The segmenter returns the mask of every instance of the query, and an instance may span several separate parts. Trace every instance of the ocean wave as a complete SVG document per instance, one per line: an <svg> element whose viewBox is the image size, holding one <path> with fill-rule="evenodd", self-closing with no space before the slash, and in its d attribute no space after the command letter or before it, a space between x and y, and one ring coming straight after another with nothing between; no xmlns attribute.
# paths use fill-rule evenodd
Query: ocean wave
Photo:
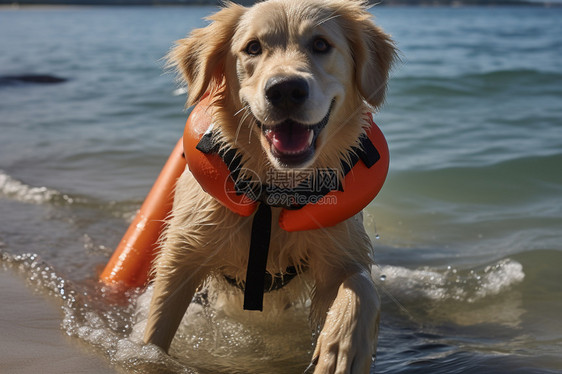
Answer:
<svg viewBox="0 0 562 374"><path fill-rule="evenodd" d="M52 202L56 202L70 204L74 202L73 198L56 190L45 187L36 187L30 186L14 178L0 170L0 197L3 197L27 203L42 204Z"/></svg>
<svg viewBox="0 0 562 374"><path fill-rule="evenodd" d="M542 83L551 83L554 81L562 80L562 73L554 71L546 71L534 69L505 69L503 70L490 71L477 74L470 74L462 75L461 79L471 80L480 79L490 84L494 84L506 82L512 82L518 80L532 80L535 84Z"/></svg>
<svg viewBox="0 0 562 374"><path fill-rule="evenodd" d="M132 222L138 211L139 206L141 202L137 200L118 201L103 202L87 197L69 195L48 187L35 187L24 183L14 178L0 170L0 197L25 203L41 205L46 204L51 204L57 206L71 205L86 208L92 208L103 211L108 212L114 217L121 218L128 222Z"/></svg>
<svg viewBox="0 0 562 374"><path fill-rule="evenodd" d="M457 75L421 75L397 76L392 78L391 82L398 81L398 82L419 80L422 81L441 81L464 80L482 79L488 81L511 81L515 79L520 79L526 77L538 78L542 81L547 82L553 79L558 80L562 79L562 72L556 71L533 69L521 69L515 68L513 69L505 69L491 70L474 73L467 73L461 72Z"/></svg>
<svg viewBox="0 0 562 374"><path fill-rule="evenodd" d="M411 95L456 96L485 96L510 89L516 92L528 90L537 87L549 93L562 94L560 87L562 80L562 73L554 71L545 71L530 69L506 69L504 70L489 71L449 76L418 76L394 77L391 82L391 90L395 87L399 89L400 94Z"/></svg>
<svg viewBox="0 0 562 374"><path fill-rule="evenodd" d="M378 287L383 293L384 310L390 309L393 316L397 314L406 315L412 321L419 323L429 320L437 325L454 323L459 326L469 326L485 324L494 324L514 328L519 327L526 312L522 304L522 294L514 288L525 280L525 274L522 263L509 258L505 258L494 263L474 268L465 269L449 266L443 269L426 267L415 269L389 265L375 269L373 276L378 278Z"/></svg>
<svg viewBox="0 0 562 374"><path fill-rule="evenodd" d="M375 279L380 279L387 292L391 293L395 297L403 299L426 299L439 302L458 301L473 303L487 297L495 296L521 282L525 276L522 264L508 258L480 268L464 270L449 266L444 269L434 269L426 267L418 269L409 269L404 267L388 265L373 269Z"/></svg>
<svg viewBox="0 0 562 374"><path fill-rule="evenodd" d="M471 96L473 93L473 89L462 81L455 77L448 78L446 77L439 77L417 77L393 78L391 85L391 93L396 87L398 90L398 96L402 97L405 95L414 97L427 95L434 96Z"/></svg>
<svg viewBox="0 0 562 374"><path fill-rule="evenodd" d="M562 175L557 171L562 161L562 154L553 154L521 157L491 162L482 157L482 165L448 166L432 169L414 171L410 170L395 173L390 181L393 185L392 193L405 196L416 194L433 198L440 201L450 201L460 204L464 202L477 203L488 202L495 205L502 204L510 204L514 207L519 206L526 201L536 202L543 198L560 196L562 189Z"/></svg>

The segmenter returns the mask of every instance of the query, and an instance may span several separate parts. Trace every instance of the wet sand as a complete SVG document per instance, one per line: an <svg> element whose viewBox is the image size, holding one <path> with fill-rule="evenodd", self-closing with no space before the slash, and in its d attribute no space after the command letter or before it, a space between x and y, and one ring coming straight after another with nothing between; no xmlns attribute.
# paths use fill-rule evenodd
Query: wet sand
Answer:
<svg viewBox="0 0 562 374"><path fill-rule="evenodd" d="M25 285L25 280L11 271L0 268L0 373L6 374L67 373L85 373L100 374L117 372L103 359L91 352L87 352L80 341L65 336L60 327L62 315L57 304L43 295L36 294Z"/></svg>

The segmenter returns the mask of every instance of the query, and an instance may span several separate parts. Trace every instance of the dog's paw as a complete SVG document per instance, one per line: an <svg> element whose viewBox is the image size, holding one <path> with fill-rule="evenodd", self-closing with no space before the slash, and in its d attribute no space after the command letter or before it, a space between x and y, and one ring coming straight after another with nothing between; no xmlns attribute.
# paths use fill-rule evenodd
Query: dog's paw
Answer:
<svg viewBox="0 0 562 374"><path fill-rule="evenodd" d="M368 374L374 357L377 341L379 314L379 299L374 289L351 279L342 284L334 301L328 313L322 330L318 338L313 358L315 365L314 374Z"/></svg>
<svg viewBox="0 0 562 374"><path fill-rule="evenodd" d="M374 342L369 333L363 330L355 328L350 331L342 331L333 323L328 329L324 329L318 339L313 362L315 366L313 373L318 374L368 374L373 360L374 346Z"/></svg>

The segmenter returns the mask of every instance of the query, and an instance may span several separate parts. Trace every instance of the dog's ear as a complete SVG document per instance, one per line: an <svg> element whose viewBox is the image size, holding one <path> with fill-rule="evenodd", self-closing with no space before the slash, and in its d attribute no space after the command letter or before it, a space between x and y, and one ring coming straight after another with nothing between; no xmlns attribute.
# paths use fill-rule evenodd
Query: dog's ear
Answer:
<svg viewBox="0 0 562 374"><path fill-rule="evenodd" d="M369 14L359 19L355 19L350 29L354 31L347 35L351 45L350 45L355 64L355 77L360 93L367 102L375 108L378 108L384 101L390 69L397 58L397 53L394 43L388 34L383 31L371 21Z"/></svg>
<svg viewBox="0 0 562 374"><path fill-rule="evenodd" d="M233 3L228 3L225 7L208 19L212 22L207 26L193 31L187 38L179 40L167 56L168 67L176 67L182 78L187 82L189 93L187 103L188 107L194 104L208 91L215 91L223 85L224 76L225 60L228 53L233 35L240 18L247 8Z"/></svg>

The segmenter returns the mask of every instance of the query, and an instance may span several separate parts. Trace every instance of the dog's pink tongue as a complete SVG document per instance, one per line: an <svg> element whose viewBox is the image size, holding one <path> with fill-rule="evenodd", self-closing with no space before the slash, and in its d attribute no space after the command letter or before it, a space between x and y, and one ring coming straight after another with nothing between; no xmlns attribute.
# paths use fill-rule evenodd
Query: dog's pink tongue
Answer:
<svg viewBox="0 0 562 374"><path fill-rule="evenodd" d="M290 122L278 126L270 130L266 134L266 136L273 146L279 153L286 154L297 154L305 152L309 148L312 143L313 135L313 130L302 125Z"/></svg>

